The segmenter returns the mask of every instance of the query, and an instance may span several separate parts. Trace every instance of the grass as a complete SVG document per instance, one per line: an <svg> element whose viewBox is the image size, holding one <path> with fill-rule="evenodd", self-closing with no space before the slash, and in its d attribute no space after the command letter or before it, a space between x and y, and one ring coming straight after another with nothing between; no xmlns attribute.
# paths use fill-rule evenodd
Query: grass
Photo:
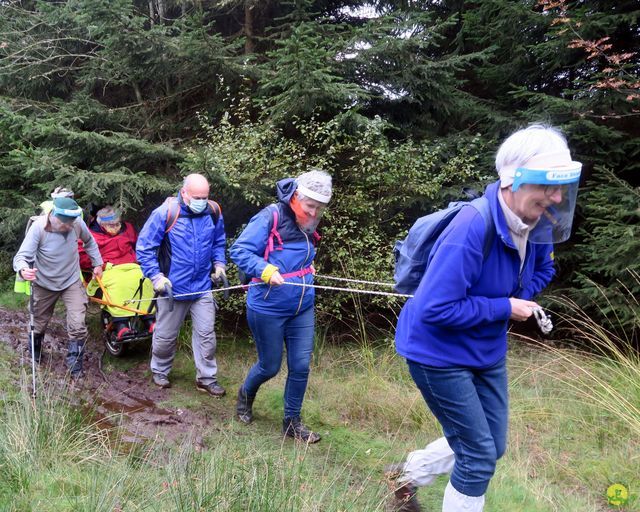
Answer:
<svg viewBox="0 0 640 512"><path fill-rule="evenodd" d="M377 343L337 345L319 339L303 413L306 421L323 435L322 443L308 447L281 440L283 373L264 386L255 403L256 422L247 428L232 419L236 390L254 359L254 346L244 337L220 337L218 356L220 381L230 392L221 400L214 400L194 390L195 371L188 350L188 336L183 333L165 405L208 413L214 428L205 433L204 451L188 439L179 447L153 441L131 450L123 444L118 450L118 432L104 432L68 404L64 392L51 390L32 402L28 393L28 375L14 391L5 392L0 403L0 509L14 511L32 510L117 511L122 510L213 511L382 511L388 492L382 477L383 465L403 459L410 450L420 448L439 435L439 429L410 378L404 363L395 356L389 339ZM621 510L640 511L637 489L640 484L639 359L622 351L595 353L513 341L509 356L511 415L508 451L498 467L487 496L486 511L560 512ZM446 477L441 477L432 487L421 489L418 495L426 510L439 510ZM625 508L609 507L605 492L610 484L623 483L632 495ZM139 349L123 360L105 359L105 370L130 368L147 360L147 350ZM11 352L0 350L0 384L11 382ZM584 335L594 328L586 323L579 326Z"/></svg>

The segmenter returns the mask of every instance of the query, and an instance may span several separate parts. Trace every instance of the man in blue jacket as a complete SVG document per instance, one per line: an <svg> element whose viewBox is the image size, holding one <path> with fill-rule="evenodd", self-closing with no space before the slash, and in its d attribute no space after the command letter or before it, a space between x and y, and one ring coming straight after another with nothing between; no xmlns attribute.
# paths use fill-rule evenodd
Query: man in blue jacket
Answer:
<svg viewBox="0 0 640 512"><path fill-rule="evenodd" d="M183 186L176 197L170 197L159 207L154 210L141 231L136 246L136 255L145 277L150 278L157 293L164 294L170 286L176 297L173 310L169 311L167 300L158 300L156 320L152 343L151 369L154 383L161 388L171 387L168 375L171 370L176 351L176 340L185 317L189 311L192 319L192 346L196 372L196 389L216 397L224 397L225 389L217 383L216 340L214 329L216 307L211 290L211 279L220 279L225 275L226 263L225 251L226 239L223 219L218 205L209 199L209 183L203 175L191 174L185 178Z"/></svg>

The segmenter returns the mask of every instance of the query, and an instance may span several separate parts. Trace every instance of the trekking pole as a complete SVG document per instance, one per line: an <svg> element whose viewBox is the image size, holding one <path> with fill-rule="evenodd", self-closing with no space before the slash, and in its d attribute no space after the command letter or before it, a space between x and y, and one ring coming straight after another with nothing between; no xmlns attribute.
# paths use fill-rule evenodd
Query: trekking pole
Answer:
<svg viewBox="0 0 640 512"><path fill-rule="evenodd" d="M30 337L31 355L32 377L32 398L36 398L36 390L35 345L35 333L33 305L34 299L34 292L33 287L31 282L29 282L30 295L29 298L29 327ZM29 268L33 268L33 262L29 262Z"/></svg>
<svg viewBox="0 0 640 512"><path fill-rule="evenodd" d="M166 284L165 287L165 292L167 297L169 301L168 304L168 308L169 312L172 312L174 308L174 297L172 287L170 284Z"/></svg>
<svg viewBox="0 0 640 512"><path fill-rule="evenodd" d="M223 291L223 297L226 301L229 297L229 283L225 274L220 278L212 279L212 283L213 287L212 290L214 291L219 288Z"/></svg>

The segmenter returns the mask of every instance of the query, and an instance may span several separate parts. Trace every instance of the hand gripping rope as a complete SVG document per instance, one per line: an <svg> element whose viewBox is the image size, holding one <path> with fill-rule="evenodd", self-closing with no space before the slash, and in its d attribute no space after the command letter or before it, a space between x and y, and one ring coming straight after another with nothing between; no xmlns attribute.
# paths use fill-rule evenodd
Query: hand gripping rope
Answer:
<svg viewBox="0 0 640 512"><path fill-rule="evenodd" d="M352 288L347 288L331 286L299 283L285 281L284 285L303 287L310 287L325 290L365 294L393 297L412 298L414 295L390 292ZM315 278L331 280L364 285L393 287L394 283L370 281L346 278L315 274ZM192 296L199 296L211 292L227 292L231 290L241 289L245 290L250 287L257 286L265 286L265 283L250 283L245 285L236 285L199 292L196 292L174 295L174 298ZM545 313L542 308L536 308L532 310L542 334L547 334L551 332L553 325L549 317ZM168 299L167 297L159 296L151 299L135 299L139 302ZM133 301L125 301L124 305Z"/></svg>

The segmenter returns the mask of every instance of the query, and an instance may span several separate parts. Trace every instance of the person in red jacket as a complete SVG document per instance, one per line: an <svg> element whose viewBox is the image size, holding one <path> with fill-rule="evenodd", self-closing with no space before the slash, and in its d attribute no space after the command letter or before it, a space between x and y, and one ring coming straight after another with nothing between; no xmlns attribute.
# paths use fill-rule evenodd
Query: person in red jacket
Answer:
<svg viewBox="0 0 640 512"><path fill-rule="evenodd" d="M128 222L122 222L119 213L111 206L106 206L97 212L95 221L90 226L90 231L97 243L104 262L116 265L126 263L137 263L135 249L137 238L137 234L132 224ZM81 266L85 271L84 263L88 263L90 268L90 262L84 250L80 250Z"/></svg>

